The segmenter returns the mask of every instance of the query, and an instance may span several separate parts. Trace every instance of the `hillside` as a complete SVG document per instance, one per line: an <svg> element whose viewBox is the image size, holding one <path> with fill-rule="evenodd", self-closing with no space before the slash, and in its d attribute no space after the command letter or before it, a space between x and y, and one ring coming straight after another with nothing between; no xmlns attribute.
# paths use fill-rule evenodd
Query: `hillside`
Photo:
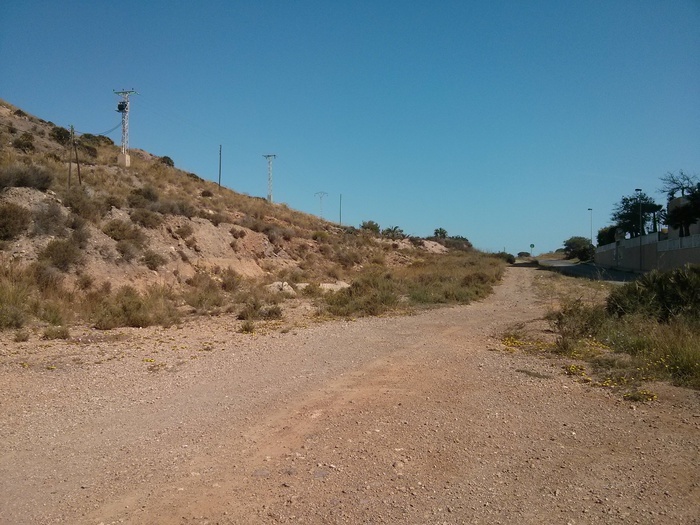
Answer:
<svg viewBox="0 0 700 525"><path fill-rule="evenodd" d="M322 289L346 287L360 276L385 269L410 268L449 251L444 245L460 248L460 252L479 259L486 257L472 249L467 239L409 239L394 231L384 235L369 229L344 227L260 198L243 195L175 167L168 157L157 157L140 150L131 150L131 165L129 169L117 166L118 147L108 137L85 134L76 137L72 146L70 132L0 100L0 253L5 279L14 272L40 289L32 291L6 291L0 305L0 327L21 327L29 316L56 325L70 324L72 320L95 322L95 317L105 316L105 298L117 296L120 291L143 302L146 297L159 296L145 307L157 318L97 322L100 326L169 323L182 312L214 313L236 309L231 305L255 302L258 311L263 303L278 304L281 297L264 297L263 286L285 282L284 290L293 295L307 287L309 296ZM482 295L449 293L415 302L460 302ZM68 315L59 303L68 296L74 314ZM474 280L486 284L497 278L491 275ZM153 312L164 302L170 305L160 315ZM54 314L43 311L55 300ZM486 266L500 267L500 263L490 259ZM388 308L403 301L389 301ZM135 310L126 304L120 310ZM364 313L377 313L375 307Z"/></svg>

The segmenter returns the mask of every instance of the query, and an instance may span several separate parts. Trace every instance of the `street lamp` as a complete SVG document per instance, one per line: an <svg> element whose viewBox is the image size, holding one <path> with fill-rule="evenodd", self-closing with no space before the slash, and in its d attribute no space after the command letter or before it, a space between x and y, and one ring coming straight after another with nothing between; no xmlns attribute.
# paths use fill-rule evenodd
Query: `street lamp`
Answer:
<svg viewBox="0 0 700 525"><path fill-rule="evenodd" d="M642 189L637 188L635 191L637 193L637 197L639 208L639 260L640 272L643 272L643 268L642 237L643 226L642 223L642 206L641 195Z"/></svg>
<svg viewBox="0 0 700 525"><path fill-rule="evenodd" d="M593 216L592 212L593 210L592 208L588 208L588 210L590 213L590 233L591 245L594 246L593 239Z"/></svg>

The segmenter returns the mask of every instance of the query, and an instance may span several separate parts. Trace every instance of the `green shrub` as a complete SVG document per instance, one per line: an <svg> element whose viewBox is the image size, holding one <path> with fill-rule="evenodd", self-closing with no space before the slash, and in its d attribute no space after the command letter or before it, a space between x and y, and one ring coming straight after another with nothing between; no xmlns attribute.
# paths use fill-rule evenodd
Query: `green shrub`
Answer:
<svg viewBox="0 0 700 525"><path fill-rule="evenodd" d="M110 329L123 326L136 327L144 327L158 324L164 326L169 326L179 321L179 315L175 307L173 297L169 290L162 287L154 287L142 294L131 287L125 285L112 296L103 298L98 305L92 316L97 329Z"/></svg>
<svg viewBox="0 0 700 525"><path fill-rule="evenodd" d="M116 242L116 250L122 257L126 261L132 261L140 252L140 246L136 245L132 240L121 240Z"/></svg>
<svg viewBox="0 0 700 525"><path fill-rule="evenodd" d="M133 222L147 228L154 229L160 226L163 222L163 218L160 214L144 208L137 208L130 213L130 217Z"/></svg>
<svg viewBox="0 0 700 525"><path fill-rule="evenodd" d="M394 308L398 302L397 284L389 273L379 273L375 272L361 276L355 280L349 288L326 294L325 299L329 314L342 316L363 315L378 315Z"/></svg>
<svg viewBox="0 0 700 525"><path fill-rule="evenodd" d="M142 247L146 240L146 237L141 230L129 221L117 219L113 219L106 224L103 229L104 233L116 241L129 241L137 247Z"/></svg>
<svg viewBox="0 0 700 525"><path fill-rule="evenodd" d="M666 272L652 271L633 282L625 284L612 291L607 301L607 311L613 315L620 316L637 313L652 317L661 322L667 322L674 317L681 316L700 317L700 265L694 265Z"/></svg>
<svg viewBox="0 0 700 525"><path fill-rule="evenodd" d="M151 250L147 250L143 256L143 263L151 270L155 271L161 266L167 262L165 258L159 254Z"/></svg>
<svg viewBox="0 0 700 525"><path fill-rule="evenodd" d="M157 211L163 214L167 214L188 217L186 218L191 218L197 214L197 210L193 205L186 201L182 200L168 200L166 201L162 201L153 206L153 211Z"/></svg>
<svg viewBox="0 0 700 525"><path fill-rule="evenodd" d="M159 162L169 167L174 167L175 165L174 161L169 157L168 156L164 156L159 158Z"/></svg>
<svg viewBox="0 0 700 525"><path fill-rule="evenodd" d="M53 176L46 168L35 165L27 165L16 163L11 165L0 167L0 190L9 187L27 187L36 189L40 191L46 191L50 186L53 180Z"/></svg>
<svg viewBox="0 0 700 525"><path fill-rule="evenodd" d="M68 129L58 126L54 126L50 132L50 137L59 144L65 146L70 142L71 135Z"/></svg>
<svg viewBox="0 0 700 525"><path fill-rule="evenodd" d="M509 264L514 264L516 260L515 256L509 253L505 252L500 252L492 254L495 257L503 260Z"/></svg>
<svg viewBox="0 0 700 525"><path fill-rule="evenodd" d="M69 329L64 326L50 326L44 330L42 338L48 340L62 339L64 340L70 337Z"/></svg>
<svg viewBox="0 0 700 525"><path fill-rule="evenodd" d="M175 234L184 239L192 235L194 230L193 229L191 225L186 223L180 226L175 230Z"/></svg>
<svg viewBox="0 0 700 525"><path fill-rule="evenodd" d="M38 254L41 261L46 261L53 266L58 269L65 272L72 266L80 262L81 258L80 248L73 239L54 239L48 243L46 247Z"/></svg>
<svg viewBox="0 0 700 525"><path fill-rule="evenodd" d="M35 150L34 139L33 135L27 132L24 132L18 137L12 141L13 147L27 153Z"/></svg>
<svg viewBox="0 0 700 525"><path fill-rule="evenodd" d="M27 230L31 221L31 213L25 208L9 202L0 203L0 240L13 240Z"/></svg>
<svg viewBox="0 0 700 525"><path fill-rule="evenodd" d="M68 191L64 199L64 205L71 209L75 214L89 221L97 221L101 215L101 209L99 201L90 196L86 187L73 185Z"/></svg>
<svg viewBox="0 0 700 525"><path fill-rule="evenodd" d="M153 205L159 201L159 195L156 189L148 185L141 188L137 188L131 191L131 192L127 198L127 203L130 207L137 208L147 208Z"/></svg>
<svg viewBox="0 0 700 525"><path fill-rule="evenodd" d="M66 235L65 219L63 215L62 207L55 202L49 202L41 207L34 215L34 220L33 233L36 235L52 235L62 237Z"/></svg>
<svg viewBox="0 0 700 525"><path fill-rule="evenodd" d="M240 286L241 278L235 271L230 268L226 268L222 273L221 278L221 287L224 291L229 292L233 292Z"/></svg>
<svg viewBox="0 0 700 525"><path fill-rule="evenodd" d="M210 311L223 305L224 301L224 297L217 282L212 279L208 274L199 272L185 282L191 287L184 292L184 299L186 303L201 312Z"/></svg>

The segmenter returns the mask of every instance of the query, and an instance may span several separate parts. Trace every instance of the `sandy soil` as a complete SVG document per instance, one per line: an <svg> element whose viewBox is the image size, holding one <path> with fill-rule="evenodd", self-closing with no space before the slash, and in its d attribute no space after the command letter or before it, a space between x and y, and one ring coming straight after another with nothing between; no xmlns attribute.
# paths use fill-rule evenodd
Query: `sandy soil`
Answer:
<svg viewBox="0 0 700 525"><path fill-rule="evenodd" d="M697 392L654 384L660 401L633 405L616 393L582 384L563 374L560 360L503 352L499 335L510 325L542 318L543 307L532 291L533 268L511 268L493 296L480 303L402 317L326 323L263 335L236 334L233 318L198 319L179 328L88 332L69 342L12 342L10 333L0 339L0 524L245 524L249 523L562 524L700 524L700 398Z"/></svg>

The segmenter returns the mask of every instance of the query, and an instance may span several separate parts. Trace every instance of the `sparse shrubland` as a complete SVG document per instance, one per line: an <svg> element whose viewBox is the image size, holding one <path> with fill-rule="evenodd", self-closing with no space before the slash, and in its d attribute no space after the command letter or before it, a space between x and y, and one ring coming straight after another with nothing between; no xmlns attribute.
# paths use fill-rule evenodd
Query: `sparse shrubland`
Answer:
<svg viewBox="0 0 700 525"><path fill-rule="evenodd" d="M643 380L666 379L678 385L700 388L700 310L700 266L695 265L667 272L653 271L637 280L614 289L605 301L587 302L580 299L566 299L562 308L550 315L550 320L558 336L554 350L564 355L591 360L603 386L638 386Z"/></svg>
<svg viewBox="0 0 700 525"><path fill-rule="evenodd" d="M323 313L333 315L372 315L430 304L464 303L484 296L502 271L502 262L473 250L466 238L445 236L440 242L457 253L444 257L427 253L422 238L409 238L397 225L381 230L375 221L364 221L360 227L340 226L261 198L239 194L176 168L172 159L132 150L129 170L116 165L119 149L108 137L85 134L76 137L81 167L80 178L74 160L69 171L66 145L70 142L70 131L16 111L9 117L1 116L0 128L7 140L0 143L0 246L3 268L0 278L0 329L17 329L37 323L68 327L71 322L86 323L102 329L175 323L183 315L233 313L248 323L285 318L285 298L264 288L276 278L295 284L309 283L301 297L313 300ZM352 287L340 292L326 294L320 284L338 280L349 281Z"/></svg>

